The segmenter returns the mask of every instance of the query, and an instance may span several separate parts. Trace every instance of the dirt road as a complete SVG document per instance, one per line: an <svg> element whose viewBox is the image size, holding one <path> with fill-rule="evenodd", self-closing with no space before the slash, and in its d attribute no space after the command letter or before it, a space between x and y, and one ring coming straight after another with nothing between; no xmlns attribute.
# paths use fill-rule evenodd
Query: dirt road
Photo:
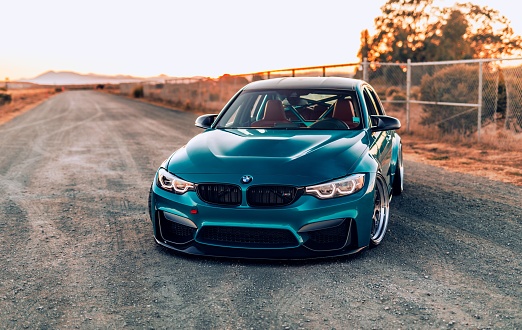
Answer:
<svg viewBox="0 0 522 330"><path fill-rule="evenodd" d="M183 328L212 329L298 329L483 328L522 329L522 187L451 172L419 163L406 162L405 193L392 201L390 228L384 243L355 257L314 261L266 262L188 257L169 252L154 243L146 209L148 189L157 166L174 150L200 131L192 125L196 116L93 91L77 91L60 94L0 127L0 327L11 329Z"/></svg>

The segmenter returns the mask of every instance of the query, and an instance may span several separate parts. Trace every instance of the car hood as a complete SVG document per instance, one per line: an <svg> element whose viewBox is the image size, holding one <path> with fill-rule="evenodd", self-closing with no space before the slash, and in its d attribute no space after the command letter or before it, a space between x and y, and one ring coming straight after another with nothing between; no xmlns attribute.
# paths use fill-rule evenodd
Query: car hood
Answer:
<svg viewBox="0 0 522 330"><path fill-rule="evenodd" d="M296 181L305 184L321 182L348 175L355 167L367 147L364 141L366 135L364 131L324 131L316 130L305 133L295 130L235 129L231 130L213 129L199 134L188 142L186 146L175 152L170 159L168 165L168 171L186 180L194 182L220 182L229 181L238 182L241 175L250 175L254 177L257 183L281 183L296 184Z"/></svg>

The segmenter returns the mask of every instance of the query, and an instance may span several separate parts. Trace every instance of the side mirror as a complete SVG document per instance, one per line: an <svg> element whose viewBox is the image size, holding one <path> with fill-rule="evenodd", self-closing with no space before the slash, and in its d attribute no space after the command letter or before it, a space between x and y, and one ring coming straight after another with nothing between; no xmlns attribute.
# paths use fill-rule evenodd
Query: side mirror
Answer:
<svg viewBox="0 0 522 330"><path fill-rule="evenodd" d="M210 128L213 123L218 115L216 114L206 114L208 115L203 115L198 117L195 122L195 126L205 129Z"/></svg>
<svg viewBox="0 0 522 330"><path fill-rule="evenodd" d="M396 118L390 116L380 115L371 115L371 120L372 126L371 130L375 132L380 131L384 131L400 129L401 125L400 121Z"/></svg>

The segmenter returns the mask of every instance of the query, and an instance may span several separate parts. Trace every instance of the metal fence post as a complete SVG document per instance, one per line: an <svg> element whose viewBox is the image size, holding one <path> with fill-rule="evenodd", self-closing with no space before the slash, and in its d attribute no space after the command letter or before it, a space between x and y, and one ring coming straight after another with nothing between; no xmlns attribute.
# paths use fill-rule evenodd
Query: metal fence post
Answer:
<svg viewBox="0 0 522 330"><path fill-rule="evenodd" d="M481 60L479 63L479 72L478 93L478 103L477 101L478 107L478 112L477 125L478 123L477 132L477 141L480 142L481 129L481 125L482 105L482 93L483 73L483 63Z"/></svg>
<svg viewBox="0 0 522 330"><path fill-rule="evenodd" d="M407 74L406 85L407 83L406 90L406 103L406 130L408 134L410 131L410 103L411 83L411 59L407 59Z"/></svg>
<svg viewBox="0 0 522 330"><path fill-rule="evenodd" d="M368 82L368 62L366 56L363 60L363 64L362 62L363 68L363 80Z"/></svg>

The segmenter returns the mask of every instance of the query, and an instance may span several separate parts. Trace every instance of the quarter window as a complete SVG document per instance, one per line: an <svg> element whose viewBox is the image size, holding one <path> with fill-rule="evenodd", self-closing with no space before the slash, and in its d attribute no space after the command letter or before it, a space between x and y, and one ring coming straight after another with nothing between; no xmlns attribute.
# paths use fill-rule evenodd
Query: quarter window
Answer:
<svg viewBox="0 0 522 330"><path fill-rule="evenodd" d="M385 115L385 113L379 98L373 89L367 88L368 91L374 102L374 104L376 111L378 115Z"/></svg>
<svg viewBox="0 0 522 330"><path fill-rule="evenodd" d="M377 115L379 114L374 100L367 88L364 88L364 92L363 92L366 105L367 106L369 115Z"/></svg>
<svg viewBox="0 0 522 330"><path fill-rule="evenodd" d="M363 91L364 98L368 109L368 114L369 116L376 115L384 115L384 111L382 107L379 99L375 92L370 87L366 86ZM371 123L372 128L374 126L371 119L369 118L368 118L370 123Z"/></svg>

